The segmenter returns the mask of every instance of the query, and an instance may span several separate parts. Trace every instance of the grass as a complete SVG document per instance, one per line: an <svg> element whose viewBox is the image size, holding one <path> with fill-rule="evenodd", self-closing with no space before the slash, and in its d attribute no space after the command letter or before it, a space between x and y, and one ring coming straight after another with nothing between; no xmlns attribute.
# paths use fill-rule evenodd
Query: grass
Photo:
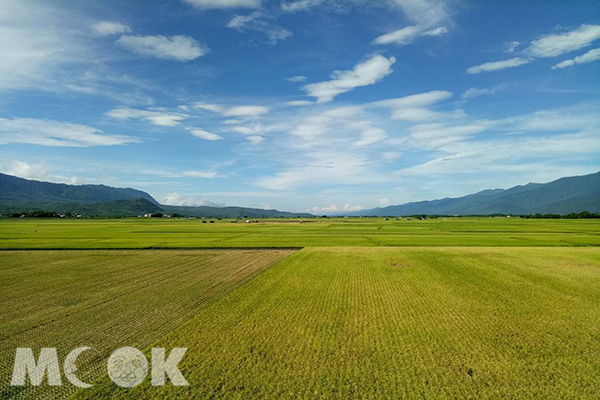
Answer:
<svg viewBox="0 0 600 400"><path fill-rule="evenodd" d="M200 220L146 219L92 220L24 220L0 219L0 249L61 249L68 248L91 249L144 248L231 248L262 247L371 246L600 246L600 220L528 220L516 218L443 218L421 221L417 220L385 221L381 218L350 219L333 219L307 223L272 221L266 220L256 224L237 223L233 224L229 221L218 221L213 224L202 224Z"/></svg>
<svg viewBox="0 0 600 400"><path fill-rule="evenodd" d="M62 398L74 391L63 375L63 387L9 387L16 347L32 347L37 358L41 347L57 347L61 364L66 353L79 346L89 346L95 350L83 352L78 362L78 375L83 381L92 382L104 374L106 358L116 349L123 346L144 348L195 316L200 311L270 265L292 253L284 250L173 251L78 251L0 252L0 345L0 398Z"/></svg>
<svg viewBox="0 0 600 400"><path fill-rule="evenodd" d="M261 274L237 290L200 311L196 317L154 344L163 347L190 347L180 366L191 387L151 387L148 382L127 391L107 382L76 394L79 398L454 398L597 398L600 393L600 249L594 248L407 248L315 248L299 251Z"/></svg>

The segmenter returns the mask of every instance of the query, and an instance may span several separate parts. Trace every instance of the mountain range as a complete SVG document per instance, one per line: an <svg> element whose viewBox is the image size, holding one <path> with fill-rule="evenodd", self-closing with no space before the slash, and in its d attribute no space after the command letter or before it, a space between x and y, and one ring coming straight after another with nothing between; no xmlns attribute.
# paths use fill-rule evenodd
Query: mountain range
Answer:
<svg viewBox="0 0 600 400"><path fill-rule="evenodd" d="M0 214L25 213L37 211L51 211L61 214L67 213L101 217L134 216L156 213L171 214L194 217L246 218L311 217L311 214L286 212L275 210L267 210L254 208L205 206L190 207L186 206L172 206L159 204L152 196L145 192L129 188L116 188L103 185L72 185L35 181L0 173Z"/></svg>
<svg viewBox="0 0 600 400"><path fill-rule="evenodd" d="M492 189L457 198L446 198L437 200L416 202L358 211L350 214L364 216L397 216L420 215L480 215L503 214L525 215L538 213L543 214L563 214L576 213L584 211L595 212L600 212L600 172L587 175L562 178L545 184L533 183L508 189Z"/></svg>
<svg viewBox="0 0 600 400"><path fill-rule="evenodd" d="M198 217L244 218L311 217L311 214L228 206L224 207L202 206L191 207L183 206L162 205L146 192L129 188L118 188L102 185L71 185L29 180L0 173L0 213L4 214L48 211L104 217L111 216L134 216L154 213L179 214L183 216ZM587 211L596 213L600 212L600 172L587 175L562 178L546 184L532 183L507 189L490 189L462 197L416 202L358 211L347 215L362 216L453 215L480 215L503 214L525 215L534 214L566 214Z"/></svg>

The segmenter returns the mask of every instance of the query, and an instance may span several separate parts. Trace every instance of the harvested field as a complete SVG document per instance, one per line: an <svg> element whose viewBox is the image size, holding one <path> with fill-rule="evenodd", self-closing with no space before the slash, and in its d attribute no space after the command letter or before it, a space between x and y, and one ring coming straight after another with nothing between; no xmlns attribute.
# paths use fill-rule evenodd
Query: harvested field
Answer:
<svg viewBox="0 0 600 400"><path fill-rule="evenodd" d="M0 307L3 311L0 315L0 398L63 398L77 389L65 380L63 386L9 387L16 347L32 347L36 356L42 347L56 347L61 361L70 350L80 346L88 346L94 349L83 353L78 359L78 377L85 382L92 382L105 373L106 357L121 346L131 346L143 349L192 318L216 300L221 298L269 266L292 253L284 250L240 250L218 251L213 250L185 251L158 250L154 251L76 251L0 252Z"/></svg>
<svg viewBox="0 0 600 400"><path fill-rule="evenodd" d="M239 289L211 305L191 321L156 343L167 348L189 346L188 354L179 367L190 383L190 387L151 387L148 381L128 391L109 383L76 393L77 397L94 398L344 398L598 398L600 388L600 248L455 248L315 248L302 250L269 269ZM408 260L410 267L396 267L397 260Z"/></svg>

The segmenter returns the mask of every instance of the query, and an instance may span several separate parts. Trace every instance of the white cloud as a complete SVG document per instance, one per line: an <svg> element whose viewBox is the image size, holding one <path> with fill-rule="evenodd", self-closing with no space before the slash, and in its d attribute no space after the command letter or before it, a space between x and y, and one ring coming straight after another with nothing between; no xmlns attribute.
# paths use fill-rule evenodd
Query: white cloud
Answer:
<svg viewBox="0 0 600 400"><path fill-rule="evenodd" d="M461 117L463 113L459 110L449 113L445 113L433 111L426 107L450 98L453 93L446 91L431 91L429 92L392 99L383 100L369 103L364 106L367 108L389 108L392 112L391 119L418 122L432 120Z"/></svg>
<svg viewBox="0 0 600 400"><path fill-rule="evenodd" d="M182 121L186 119L187 115L165 111L160 109L156 110L141 110L129 108L116 108L107 112L106 115L116 119L140 119L145 120L155 125L170 127L179 125Z"/></svg>
<svg viewBox="0 0 600 400"><path fill-rule="evenodd" d="M354 146L368 146L379 142L383 140L388 136L385 130L380 128L374 127L369 123L363 123L358 129L360 130L361 136L360 140L354 142Z"/></svg>
<svg viewBox="0 0 600 400"><path fill-rule="evenodd" d="M290 78L285 78L286 81L292 83L298 83L306 81L308 79L306 76L298 75L299 76L288 77Z"/></svg>
<svg viewBox="0 0 600 400"><path fill-rule="evenodd" d="M431 26L446 22L450 19L451 15L450 2L446 0L393 0L396 4L400 6L408 19L422 26Z"/></svg>
<svg viewBox="0 0 600 400"><path fill-rule="evenodd" d="M203 56L209 52L208 47L203 46L194 39L188 36L179 35L167 37L160 35L155 36L133 35L123 35L115 42L119 45L139 55L181 61L190 61Z"/></svg>
<svg viewBox="0 0 600 400"><path fill-rule="evenodd" d="M409 26L404 28L385 34L376 38L372 43L382 45L387 44L406 45L412 43L416 37L418 37L420 33L420 28L416 26Z"/></svg>
<svg viewBox="0 0 600 400"><path fill-rule="evenodd" d="M479 124L452 126L448 126L440 123L432 123L430 124L423 124L415 125L409 128L410 136L413 140L412 145L420 148L429 149L437 149L451 143L463 141L485 130L486 124Z"/></svg>
<svg viewBox="0 0 600 400"><path fill-rule="evenodd" d="M467 100L475 98L486 95L493 95L497 93L506 89L506 85L498 85L493 87L487 88L477 88L473 87L468 89L463 93L461 97L463 100Z"/></svg>
<svg viewBox="0 0 600 400"><path fill-rule="evenodd" d="M195 207L199 206L218 207L222 207L226 205L222 204L218 204L208 200L200 198L194 197L185 196L178 193L169 193L164 199L161 204L167 205L178 206Z"/></svg>
<svg viewBox="0 0 600 400"><path fill-rule="evenodd" d="M582 55L576 57L572 59L563 61L553 66L552 69L561 69L577 65L589 63L595 61L600 60L600 47L589 51Z"/></svg>
<svg viewBox="0 0 600 400"><path fill-rule="evenodd" d="M218 173L214 171L183 171L182 174L185 177L199 178L206 179L213 179L217 177Z"/></svg>
<svg viewBox="0 0 600 400"><path fill-rule="evenodd" d="M75 176L72 176L67 183L71 185L81 185L85 184L85 182L83 178Z"/></svg>
<svg viewBox="0 0 600 400"><path fill-rule="evenodd" d="M485 63L480 65L468 68L467 71L468 74L478 74L484 72L488 72L517 67L522 65L527 64L534 60L530 58L515 57L510 59L500 61L492 62Z"/></svg>
<svg viewBox="0 0 600 400"><path fill-rule="evenodd" d="M596 40L600 39L600 25L584 25L572 31L560 34L552 34L544 36L542 38L532 41L530 46L524 51L530 56L543 58L554 57L589 46Z"/></svg>
<svg viewBox="0 0 600 400"><path fill-rule="evenodd" d="M8 90L30 88L38 90L55 90L65 68L94 61L93 51L75 23L77 19L75 15L67 12L49 2L22 1L0 1L0 52L2 59L0 63L0 90Z"/></svg>
<svg viewBox="0 0 600 400"><path fill-rule="evenodd" d="M433 29L423 32L423 35L426 36L436 37L444 35L448 33L448 29L445 27L440 27Z"/></svg>
<svg viewBox="0 0 600 400"><path fill-rule="evenodd" d="M480 173L492 171L528 171L543 170L549 167L560 165L561 160L569 162L575 156L580 157L597 153L600 146L600 137L595 133L576 133L540 137L528 137L492 140L455 143L445 149L446 155L431 160L419 165L401 170L401 175L437 175ZM537 165L531 165L531 158L547 161Z"/></svg>
<svg viewBox="0 0 600 400"><path fill-rule="evenodd" d="M195 108L209 111L217 113L223 113L225 109L224 107L219 105L202 103L199 102L194 104Z"/></svg>
<svg viewBox="0 0 600 400"><path fill-rule="evenodd" d="M91 28L94 33L100 36L104 36L120 34L129 33L132 31L131 27L125 24L119 22L111 21L101 21L92 25Z"/></svg>
<svg viewBox="0 0 600 400"><path fill-rule="evenodd" d="M595 41L600 39L600 25L584 25L566 33L545 35L539 39L532 41L528 47L522 52L524 56L495 62L489 62L466 69L468 74L476 74L510 68L530 63L536 58L549 58L554 57L589 46ZM558 69L570 66L575 65L575 60L566 60L565 62L555 65L553 69ZM520 42L512 42L505 53L513 53ZM590 62L595 60L595 52L586 57L591 60L586 62ZM572 65L570 61L574 61Z"/></svg>
<svg viewBox="0 0 600 400"><path fill-rule="evenodd" d="M381 198L383 199L379 199L378 203L382 206L384 206L384 207L389 205L390 204L390 200L387 198Z"/></svg>
<svg viewBox="0 0 600 400"><path fill-rule="evenodd" d="M375 0L285 0L281 4L282 11L291 12L307 11L320 6L325 6L337 11L345 11L353 6L360 7L364 6L368 7L377 6L390 6L393 8L399 7L410 21L421 26L429 27L441 24L449 21L452 14L449 0L389 0L387 1Z"/></svg>
<svg viewBox="0 0 600 400"><path fill-rule="evenodd" d="M411 44L417 37L424 36L435 37L444 35L448 33L447 27L439 27L434 29L428 30L421 26L407 26L407 27L382 35L373 40L373 44L381 45L392 44L403 46Z"/></svg>
<svg viewBox="0 0 600 400"><path fill-rule="evenodd" d="M406 108L418 108L431 105L450 98L453 92L436 90L428 92L391 99L381 100L367 104L371 107L388 107L393 109Z"/></svg>
<svg viewBox="0 0 600 400"><path fill-rule="evenodd" d="M328 0L296 0L298 1L288 2L285 1L281 3L281 7L283 11L290 12L305 11L309 10L326 2Z"/></svg>
<svg viewBox="0 0 600 400"><path fill-rule="evenodd" d="M188 131L194 136L205 140L214 141L222 140L224 138L218 135L199 128L186 128L187 132Z"/></svg>
<svg viewBox="0 0 600 400"><path fill-rule="evenodd" d="M315 213L334 213L339 211L339 208L335 205L332 205L323 207L318 207L316 206L311 208L309 211L311 211Z"/></svg>
<svg viewBox="0 0 600 400"><path fill-rule="evenodd" d="M587 104L539 111L524 115L515 117L510 117L496 122L499 127L510 132L514 132L519 133L533 131L579 131L596 130L600 129L600 108L597 103Z"/></svg>
<svg viewBox="0 0 600 400"><path fill-rule="evenodd" d="M51 179L49 172L45 163L43 162L32 164L23 161L15 160L10 163L10 168L6 172L7 174L23 178L28 179L43 181L47 181Z"/></svg>
<svg viewBox="0 0 600 400"><path fill-rule="evenodd" d="M0 118L0 144L19 143L58 147L82 147L119 145L128 143L139 142L138 138L120 135L114 135L106 134L99 130L90 126L49 120L26 118Z"/></svg>
<svg viewBox="0 0 600 400"><path fill-rule="evenodd" d="M240 15L235 16L227 25L228 28L235 29L241 32L244 32L250 30L256 31L266 35L270 44L275 44L280 41L285 40L294 35L291 31L272 22L273 17L260 11L256 11L246 16Z"/></svg>
<svg viewBox="0 0 600 400"><path fill-rule="evenodd" d="M365 208L359 205L353 206L349 204L345 204L342 211L347 212L359 211L364 209Z"/></svg>
<svg viewBox="0 0 600 400"><path fill-rule="evenodd" d="M517 41L512 41L512 42L508 44L506 50L504 50L504 53L514 53L517 47L521 45L521 42Z"/></svg>
<svg viewBox="0 0 600 400"><path fill-rule="evenodd" d="M332 80L328 81L310 84L303 86L302 89L310 96L317 98L320 103L328 102L334 99L337 95L351 91L358 87L372 85L376 83L393 72L392 66L397 60L393 57L387 58L380 55L375 55L367 60L356 65L353 70L339 71L334 71L331 75Z"/></svg>
<svg viewBox="0 0 600 400"><path fill-rule="evenodd" d="M197 7L201 9L222 9L245 8L257 8L261 7L262 0L182 0L185 2L193 6Z"/></svg>
<svg viewBox="0 0 600 400"><path fill-rule="evenodd" d="M238 117L257 117L268 113L271 110L267 107L261 106L234 106L224 111L223 115L227 116Z"/></svg>
<svg viewBox="0 0 600 400"><path fill-rule="evenodd" d="M298 107L309 106L315 104L315 103L311 101L302 100L298 100L296 101L290 101L285 103L286 105L294 107Z"/></svg>
<svg viewBox="0 0 600 400"><path fill-rule="evenodd" d="M256 135L251 135L253 136L247 136L246 139L250 142L255 145L262 143L265 139L264 137Z"/></svg>
<svg viewBox="0 0 600 400"><path fill-rule="evenodd" d="M258 133L257 130L246 126L235 126L231 128L232 131L238 133L245 135L255 135Z"/></svg>
<svg viewBox="0 0 600 400"><path fill-rule="evenodd" d="M387 151L382 154L382 159L386 161L393 161L399 158L403 155L401 152L393 151Z"/></svg>
<svg viewBox="0 0 600 400"><path fill-rule="evenodd" d="M256 118L269 113L270 109L264 106L255 106L247 105L228 107L222 105L202 103L199 102L194 104L195 108L209 111L223 115L227 117L233 117Z"/></svg>
<svg viewBox="0 0 600 400"><path fill-rule="evenodd" d="M280 191L308 185L329 185L334 184L338 185L351 184L370 184L382 181L386 178L378 175L372 170L372 164L362 156L348 152L340 152L335 150L323 151L315 150L307 154L303 154L293 160L295 164L271 176L264 177L251 183L266 189Z"/></svg>
<svg viewBox="0 0 600 400"><path fill-rule="evenodd" d="M594 159L600 148L600 137L597 133L600 126L600 116L597 103L592 103L557 109L544 110L520 116L507 118L502 120L473 123L470 129L463 129L468 127L454 127L454 132L444 127L434 127L421 129L425 134L412 144L421 148L438 149L437 157L422 164L401 170L400 175L420 175L468 173L484 173L488 171L524 171L541 170L551 167L558 168L561 162L572 165L574 159L583 162L587 158ZM482 127L510 133L519 133L519 135L499 135L487 136L473 140L469 140ZM554 132L567 132L567 133L539 135L540 132ZM446 135L457 140L444 141Z"/></svg>
<svg viewBox="0 0 600 400"><path fill-rule="evenodd" d="M222 124L227 125L234 125L242 123L243 121L236 119L229 119L222 121Z"/></svg>

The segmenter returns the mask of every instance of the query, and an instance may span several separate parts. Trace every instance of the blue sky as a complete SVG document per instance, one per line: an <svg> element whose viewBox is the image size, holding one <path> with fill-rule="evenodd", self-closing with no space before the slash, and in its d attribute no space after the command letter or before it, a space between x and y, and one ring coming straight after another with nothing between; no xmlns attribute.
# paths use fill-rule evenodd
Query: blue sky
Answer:
<svg viewBox="0 0 600 400"><path fill-rule="evenodd" d="M146 190L162 203L182 205L225 204L322 213L335 213L426 199L458 196L484 189L551 180L600 171L600 3L596 1L308 0L182 0L54 1L0 0L0 171L32 179L72 183L97 183Z"/></svg>

